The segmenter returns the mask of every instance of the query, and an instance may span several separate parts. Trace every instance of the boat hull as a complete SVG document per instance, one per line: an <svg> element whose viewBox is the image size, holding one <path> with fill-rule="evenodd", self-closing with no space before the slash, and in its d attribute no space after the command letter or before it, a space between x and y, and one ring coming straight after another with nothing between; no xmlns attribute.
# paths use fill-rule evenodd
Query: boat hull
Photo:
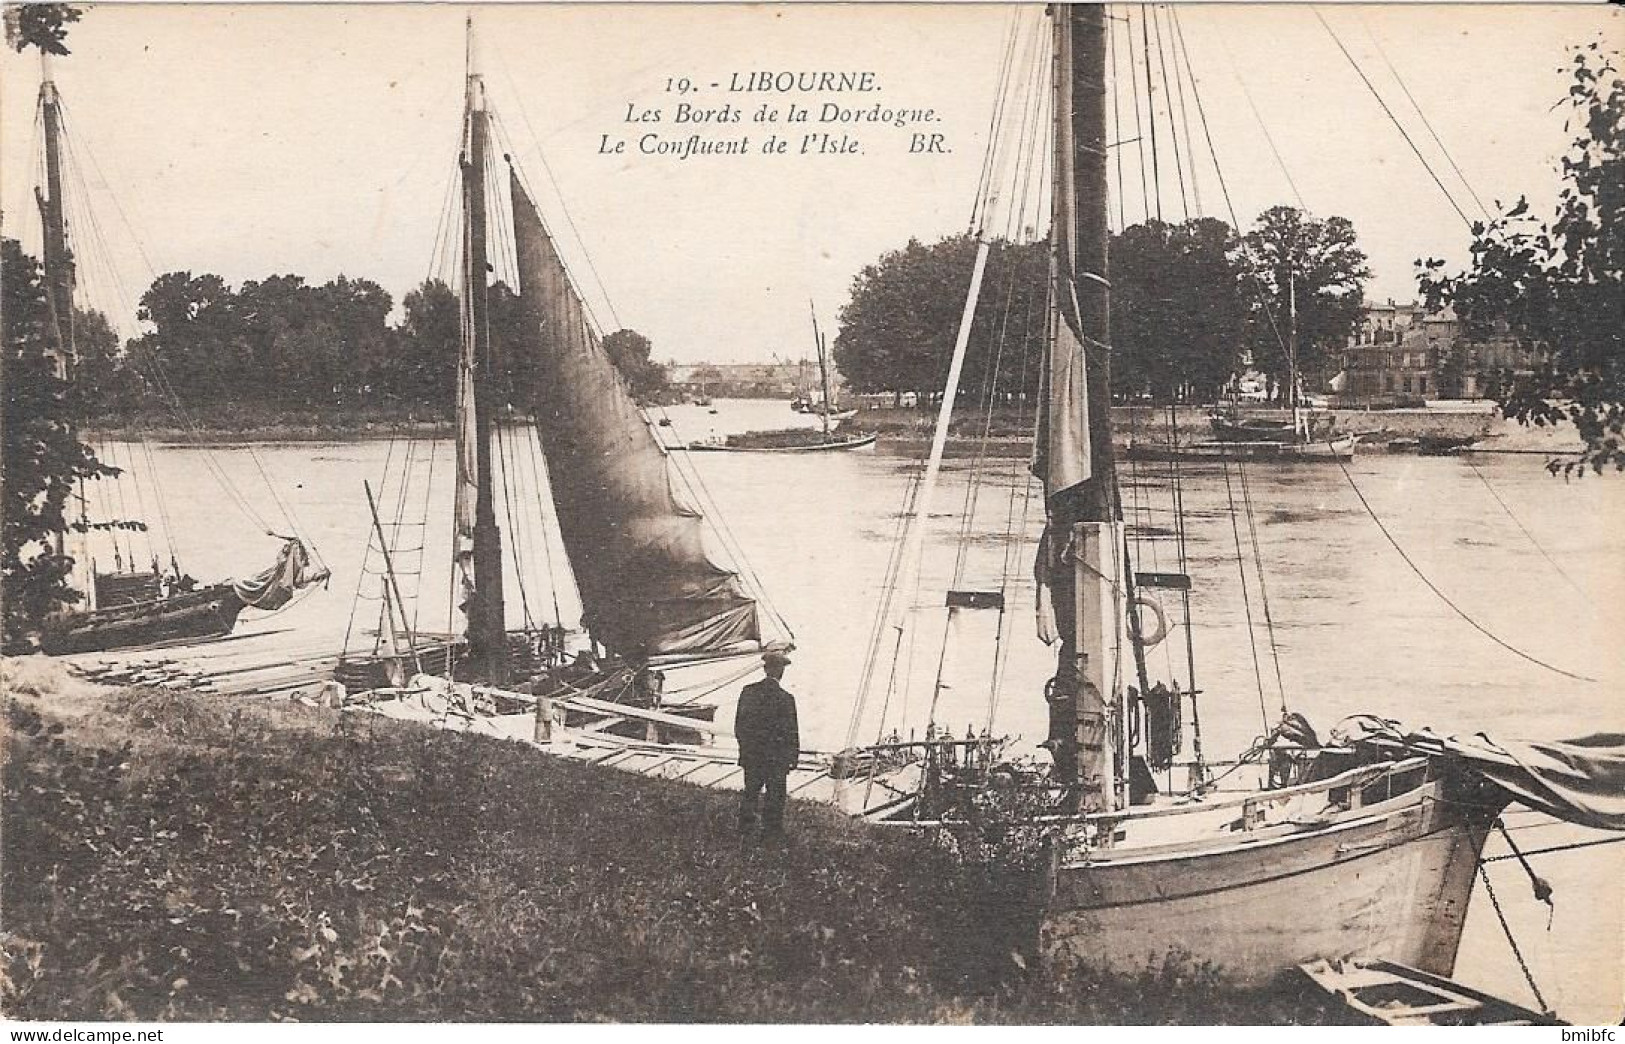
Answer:
<svg viewBox="0 0 1625 1044"><path fill-rule="evenodd" d="M1288 420L1251 419L1244 421L1231 421L1221 417L1215 416L1209 418L1213 437L1216 441L1232 442L1280 441L1293 437L1293 424Z"/></svg>
<svg viewBox="0 0 1625 1044"><path fill-rule="evenodd" d="M690 451L711 452L759 453L808 453L858 450L875 446L879 434L873 433L846 439L836 439L800 445L732 445L721 443L691 443L685 448Z"/></svg>
<svg viewBox="0 0 1625 1044"><path fill-rule="evenodd" d="M1049 955L1120 975L1134 975L1174 959L1209 968L1237 986L1262 986L1303 963L1319 959L1387 959L1443 976L1452 973L1479 857L1495 811L1420 794L1392 809L1366 809L1354 818L1283 837L1232 840L1203 851L1139 858L1108 853L1089 863L1060 867L1055 873L1053 898L1041 933Z"/></svg>
<svg viewBox="0 0 1625 1044"><path fill-rule="evenodd" d="M1324 462L1349 460L1354 458L1358 437L1344 436L1336 439L1311 442L1276 440L1198 442L1176 447L1143 443L1130 443L1126 452L1128 459L1144 461L1184 460L1256 460L1282 462Z"/></svg>
<svg viewBox="0 0 1625 1044"><path fill-rule="evenodd" d="M68 613L54 620L43 629L40 641L42 651L52 655L93 652L179 640L222 636L231 632L244 605L230 584L218 584L201 590L154 601L139 602L91 612Z"/></svg>

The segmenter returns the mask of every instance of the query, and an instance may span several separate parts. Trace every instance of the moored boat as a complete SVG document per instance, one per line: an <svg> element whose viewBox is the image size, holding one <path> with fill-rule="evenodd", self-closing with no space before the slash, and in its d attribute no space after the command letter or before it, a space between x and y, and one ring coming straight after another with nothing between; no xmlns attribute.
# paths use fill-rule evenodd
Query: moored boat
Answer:
<svg viewBox="0 0 1625 1044"><path fill-rule="evenodd" d="M276 562L263 573L240 581L229 580L201 587L183 571L171 542L167 567L160 564L158 551L149 534L144 556L129 543L129 533L150 534L146 520L90 518L90 501L82 484L76 496L77 516L52 535L53 550L71 562L67 583L79 597L76 607L58 609L42 623L38 637L40 650L52 655L107 651L151 644L217 637L230 633L244 608L274 610L286 604L296 592L327 580L327 570L314 565L304 544L296 537L285 537ZM38 110L44 182L35 189L41 221L43 267L47 301L43 348L57 376L70 385L79 380L78 315L95 310L80 298L79 270L90 265L70 233L64 183L85 186L84 171L73 169L79 149L69 148L50 55L42 51ZM93 480L147 485L162 514L165 502L155 474L137 475L114 467ZM154 362L153 385L168 389L168 380ZM184 415L184 406L169 390L170 408ZM77 215L90 214L89 200L79 200ZM226 490L239 506L246 503L240 490ZM69 425L76 439L81 418L71 418ZM146 497L138 487L132 499L145 505ZM293 519L283 510L282 521L294 530ZM150 558L151 568L139 568L136 563ZM223 472L215 471L222 485L229 484ZM86 242L101 242L94 234Z"/></svg>
<svg viewBox="0 0 1625 1044"><path fill-rule="evenodd" d="M395 581L388 537L374 508L374 533L385 575L379 633L389 637L363 659L393 661L396 690L413 674L425 680L413 687L419 710L426 685L458 697L473 682L485 713L496 716L544 703L568 709L561 728L597 729L598 737L643 736L652 721L661 735L695 741L716 706L663 690L664 673L746 657L792 638L787 625L763 602L741 556L710 523L708 499L686 460L658 437L658 423L637 404L617 366L602 348L602 337L509 148L500 148L470 19L461 152L462 242L457 288L466 317L457 370L457 466L452 559L460 622L444 677L437 680L418 668L413 618ZM515 521L526 498L556 528L569 576L547 575L558 615L557 587L572 582L581 604L580 630L569 634L558 619L537 629L529 607L521 547L527 536ZM516 489L498 419L510 412L528 417L547 482ZM494 345L486 316L493 257L510 264L522 318L506 342ZM510 389L481 364L495 351L526 359L529 380ZM508 567L516 574L525 629L509 630ZM507 159L506 178L493 177L500 156ZM605 707L640 715L634 722ZM549 532L530 536L546 543L556 538ZM498 232L513 239L493 247ZM499 526L498 503L508 527Z"/></svg>
<svg viewBox="0 0 1625 1044"><path fill-rule="evenodd" d="M814 452L856 450L874 446L879 434L856 432L849 433L827 432L816 429L782 429L731 434L715 440L688 443L685 449L697 452Z"/></svg>
<svg viewBox="0 0 1625 1044"><path fill-rule="evenodd" d="M1012 556L995 591L965 583L958 566L941 603L918 597L921 549L990 246L984 227L973 228L978 249L931 448L882 589L911 595L880 605L851 722L854 737L873 695L884 730L902 656L913 656L917 618L940 619L941 649L924 740L853 745L837 758L857 768L838 774L853 812L902 828L948 832L970 850L1001 843L1008 893L1034 910L1043 955L1129 977L1169 966L1209 969L1234 984L1262 986L1314 959L1389 959L1441 976L1452 973L1485 839L1511 800L1577 822L1625 830L1625 756L1618 736L1600 736L1520 757L1486 744L1486 750L1351 718L1322 743L1304 719L1288 713L1282 684L1280 724L1269 729L1261 676L1259 706L1267 732L1221 771L1203 755L1190 633L1191 602L1177 469L1170 476L1176 542L1149 572L1137 549L1145 528L1127 526L1110 431L1108 227L1107 12L1080 4L1049 7L1054 106L1048 321L1033 469L1043 488L1046 527L1035 556L1040 638L1055 649L1054 669L1042 692L1050 727L1036 759L1009 759L986 738L951 739L935 716L939 697L960 684L947 668L969 651L954 638L969 613L1005 613ZM1347 459L1358 436L1310 438L1296 418L1282 437L1215 440L1164 452L1238 462L1243 471L1252 460ZM1187 665L1149 652L1171 633L1159 600L1169 596L1182 606ZM995 639L989 707L996 705L1004 646ZM983 187L973 213L986 214L1002 189ZM1018 85L1043 74L1019 70L1009 75ZM1147 493L1141 472L1136 513Z"/></svg>

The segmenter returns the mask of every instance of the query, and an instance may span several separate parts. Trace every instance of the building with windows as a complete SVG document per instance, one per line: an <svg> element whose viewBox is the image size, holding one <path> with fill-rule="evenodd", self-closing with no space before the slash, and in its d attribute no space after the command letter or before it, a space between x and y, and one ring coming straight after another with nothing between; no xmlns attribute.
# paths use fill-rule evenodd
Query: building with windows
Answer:
<svg viewBox="0 0 1625 1044"><path fill-rule="evenodd" d="M1341 357L1341 371L1333 381L1337 406L1356 408L1390 408L1421 405L1429 398L1484 398L1495 372L1526 370L1532 365L1532 352L1519 346L1509 335L1496 335L1482 341L1467 340L1454 313L1448 308L1430 313L1419 303L1396 303L1390 299L1385 303L1366 303L1359 323Z"/></svg>
<svg viewBox="0 0 1625 1044"><path fill-rule="evenodd" d="M1426 315L1422 306L1414 303L1396 303L1391 299L1383 304L1367 303L1341 357L1341 371L1333 382L1338 407L1388 408L1423 404L1426 398L1437 394L1435 369L1442 338L1447 345L1454 335L1454 320L1441 324L1436 317Z"/></svg>

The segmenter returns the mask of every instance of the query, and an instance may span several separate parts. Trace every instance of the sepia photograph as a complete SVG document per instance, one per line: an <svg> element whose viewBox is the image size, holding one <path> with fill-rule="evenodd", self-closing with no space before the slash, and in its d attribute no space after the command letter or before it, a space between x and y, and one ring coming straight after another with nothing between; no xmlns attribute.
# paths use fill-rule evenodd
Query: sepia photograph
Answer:
<svg viewBox="0 0 1625 1044"><path fill-rule="evenodd" d="M521 3L6 3L0 70L0 704L0 1020L61 1034L296 1023L1138 1026L1619 1026L1625 999L1625 6L1602 3Z"/></svg>

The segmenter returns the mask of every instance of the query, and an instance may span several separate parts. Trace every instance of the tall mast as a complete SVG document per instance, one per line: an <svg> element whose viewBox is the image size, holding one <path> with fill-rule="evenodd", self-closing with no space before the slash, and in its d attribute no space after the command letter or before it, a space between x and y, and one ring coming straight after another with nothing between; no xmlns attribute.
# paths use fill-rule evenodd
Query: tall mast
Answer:
<svg viewBox="0 0 1625 1044"><path fill-rule="evenodd" d="M1301 433L1302 425L1300 415L1297 360L1298 356L1296 292L1295 277L1295 259L1289 256L1288 265L1289 298L1287 350L1289 367L1289 386L1288 395L1293 429L1295 433Z"/></svg>
<svg viewBox="0 0 1625 1044"><path fill-rule="evenodd" d="M467 233L464 280L467 350L471 353L473 381L474 434L477 458L475 514L473 536L474 592L466 609L471 662L477 676L493 685L506 682L508 674L503 586L502 542L494 511L492 449L495 415L499 407L498 374L491 342L489 321L486 180L489 128L483 79L478 69L474 30L471 17L467 23L466 140L463 162L463 188Z"/></svg>
<svg viewBox="0 0 1625 1044"><path fill-rule="evenodd" d="M44 230L43 260L50 320L48 332L49 347L59 376L66 381L72 379L76 355L73 304L76 276L74 261L68 248L61 171L61 120L60 99L53 78L50 55L41 50L42 76L39 101L44 130L46 178L44 192L36 187L36 197L41 213Z"/></svg>
<svg viewBox="0 0 1625 1044"><path fill-rule="evenodd" d="M824 434L828 437L830 430L830 420L829 415L832 408L831 390L829 378L825 343L819 330L816 315L816 306L810 302L815 340L818 356L823 396L821 415Z"/></svg>
<svg viewBox="0 0 1625 1044"><path fill-rule="evenodd" d="M1122 529L1110 430L1108 232L1105 12L1098 4L1057 4L1051 8L1054 20L1055 142L1052 254L1055 269L1043 453L1048 522L1041 566L1048 578L1059 646L1056 672L1049 691L1050 741L1057 777L1073 786L1077 806L1086 811L1109 810L1116 802L1118 742L1109 733L1125 649Z"/></svg>

